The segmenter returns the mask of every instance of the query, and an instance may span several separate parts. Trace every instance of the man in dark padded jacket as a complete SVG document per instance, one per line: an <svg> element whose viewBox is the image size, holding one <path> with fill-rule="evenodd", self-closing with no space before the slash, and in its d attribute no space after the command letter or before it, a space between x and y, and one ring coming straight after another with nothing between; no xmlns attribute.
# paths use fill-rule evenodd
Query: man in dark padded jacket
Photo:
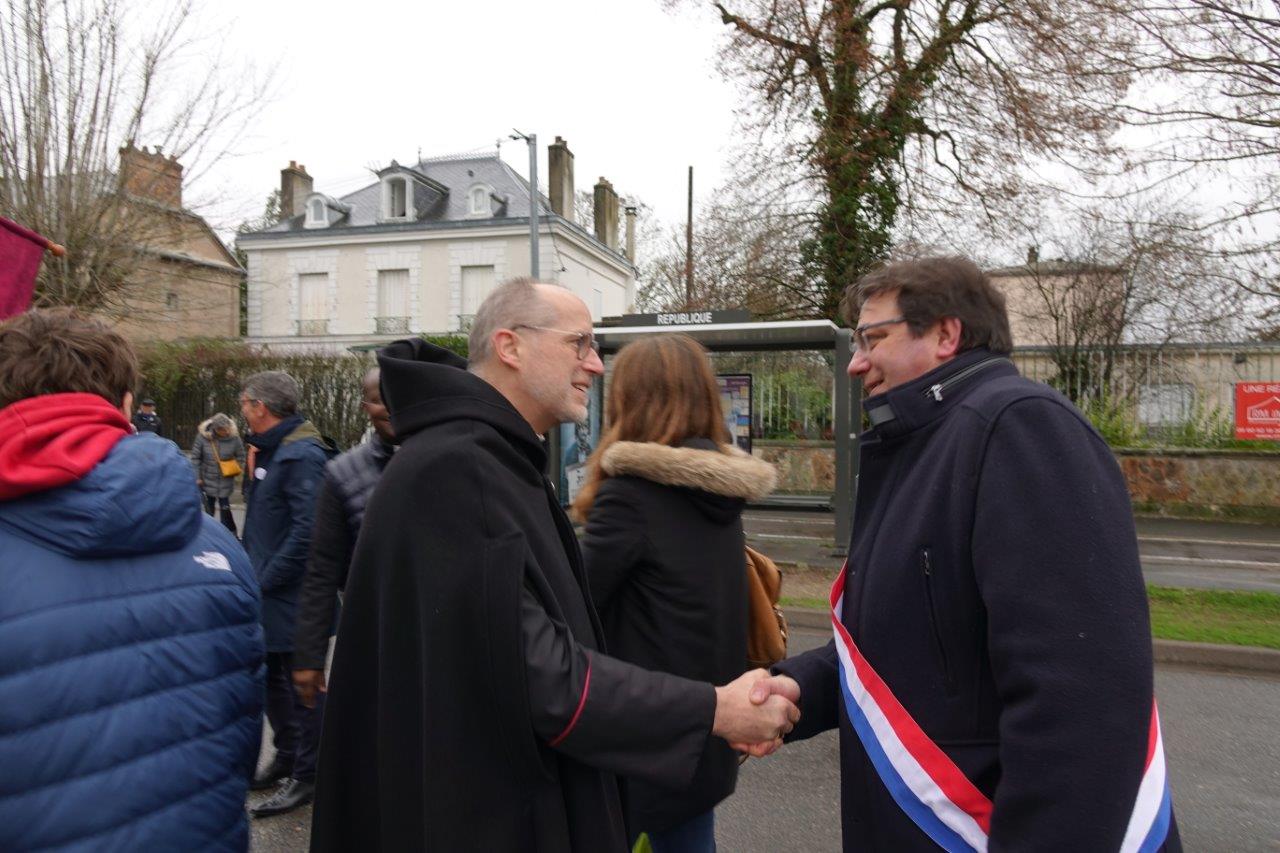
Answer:
<svg viewBox="0 0 1280 853"><path fill-rule="evenodd" d="M397 446L388 411L381 397L379 368L367 371L362 383L362 407L369 418L373 433L366 441L341 454L326 464L317 502L307 571L300 590L293 668L294 685L304 706L313 708L326 691L324 670L333 624L337 595L345 586L355 545L369 497Z"/></svg>
<svg viewBox="0 0 1280 853"><path fill-rule="evenodd" d="M559 286L519 279L497 288L478 310L470 336L471 364L421 340L400 341L379 352L383 391L401 447L389 463L368 505L345 593L324 724L312 838L312 850L459 850L626 851L627 844L615 772L679 788L688 784L710 735L767 749L795 722L795 706L778 696L756 707L748 698L751 685L767 674L758 670L722 687L640 669L604 655L599 621L591 603L574 532L544 474L546 455L540 436L560 422L585 418L588 390L604 369L594 346L591 316L581 299Z"/></svg>
<svg viewBox="0 0 1280 853"><path fill-rule="evenodd" d="M777 690L801 703L804 715L793 740L835 727L840 731L843 841L845 851L1006 850L1064 851L1179 850L1154 706L1151 635L1134 525L1125 482L1106 442L1072 404L1049 386L1022 378L1007 357L1012 345L1004 297L974 264L960 257L894 263L863 278L848 295L858 325L849 373L863 380L870 429L860 437L860 471L849 560L833 591L833 643L775 666L779 676L758 686L757 699Z"/></svg>

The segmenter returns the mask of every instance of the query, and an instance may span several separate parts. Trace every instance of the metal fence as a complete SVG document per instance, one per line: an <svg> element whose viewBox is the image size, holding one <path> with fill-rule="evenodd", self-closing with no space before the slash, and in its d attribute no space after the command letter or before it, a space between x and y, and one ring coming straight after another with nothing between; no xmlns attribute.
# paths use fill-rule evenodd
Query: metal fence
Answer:
<svg viewBox="0 0 1280 853"><path fill-rule="evenodd" d="M1243 382L1280 382L1280 343L1217 343L1205 344L1134 345L1066 351L1045 347L1016 348L1013 358L1023 375L1055 386L1083 410L1113 445L1163 444L1177 446L1215 447L1234 444L1234 406L1235 384Z"/></svg>
<svg viewBox="0 0 1280 853"><path fill-rule="evenodd" d="M1183 446L1219 446L1233 441L1234 389L1239 382L1280 382L1280 343L1243 343L1133 345L1062 352L1049 347L1020 347L1011 356L1023 376L1053 385L1081 408L1113 444L1161 443ZM826 352L751 353L712 353L716 373L750 373L753 378L753 435L758 438L824 439L832 436L832 356Z"/></svg>
<svg viewBox="0 0 1280 853"><path fill-rule="evenodd" d="M154 397L162 423L162 434L186 450L195 440L199 424L216 412L228 414L244 429L238 403L242 380L251 374L263 370L284 370L298 380L302 393L300 411L343 449L358 443L369 423L360 406L362 395L361 378L373 361L369 356L282 356L266 355L228 365L206 365L188 372L176 383L162 388L144 387L144 394Z"/></svg>
<svg viewBox="0 0 1280 853"><path fill-rule="evenodd" d="M750 374L752 378L753 437L767 439L831 439L833 435L833 355L828 352L802 352L758 353L757 354L715 353L711 355L714 371L719 374Z"/></svg>

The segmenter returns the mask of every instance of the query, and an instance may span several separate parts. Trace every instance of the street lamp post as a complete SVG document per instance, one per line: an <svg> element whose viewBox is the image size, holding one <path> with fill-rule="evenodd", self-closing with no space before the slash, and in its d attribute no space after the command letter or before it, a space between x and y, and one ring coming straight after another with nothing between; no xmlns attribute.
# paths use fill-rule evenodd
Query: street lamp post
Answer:
<svg viewBox="0 0 1280 853"><path fill-rule="evenodd" d="M538 199L537 180L537 139L536 134L525 134L513 128L512 139L522 139L526 141L529 151L529 204L530 216L529 220L530 236L530 276L535 279L540 277L539 254L539 224L540 220Z"/></svg>

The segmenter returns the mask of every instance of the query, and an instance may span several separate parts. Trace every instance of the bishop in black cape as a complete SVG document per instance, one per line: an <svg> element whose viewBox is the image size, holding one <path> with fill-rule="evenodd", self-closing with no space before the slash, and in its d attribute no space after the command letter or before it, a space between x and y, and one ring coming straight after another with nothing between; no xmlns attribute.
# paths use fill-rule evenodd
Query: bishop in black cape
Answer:
<svg viewBox="0 0 1280 853"><path fill-rule="evenodd" d="M401 448L389 464L367 507L345 595L322 734L311 850L623 851L628 849L615 773L678 789L689 784L712 727L716 701L713 686L636 668L605 655L600 625L591 603L576 538L544 474L545 450L530 425L495 387L465 371L465 362L444 350L418 340L394 343L380 352L383 392Z"/></svg>

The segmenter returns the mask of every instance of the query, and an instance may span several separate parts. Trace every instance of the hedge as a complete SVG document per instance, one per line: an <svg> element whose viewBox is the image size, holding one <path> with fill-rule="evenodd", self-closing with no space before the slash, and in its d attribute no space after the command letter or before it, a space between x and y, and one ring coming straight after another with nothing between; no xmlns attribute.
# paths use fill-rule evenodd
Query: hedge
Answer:
<svg viewBox="0 0 1280 853"><path fill-rule="evenodd" d="M217 412L227 413L243 426L239 413L239 393L244 380L254 373L267 370L283 370L295 378L302 388L301 412L343 449L359 443L369 423L360 406L363 376L375 363L373 352L351 352L340 354L275 353L267 349L258 350L242 342L213 339L200 339L182 342L149 344L138 350L144 382L140 396L154 399L164 427L164 436L187 448L195 439L199 423ZM466 356L466 338L451 336L436 336L427 340Z"/></svg>

